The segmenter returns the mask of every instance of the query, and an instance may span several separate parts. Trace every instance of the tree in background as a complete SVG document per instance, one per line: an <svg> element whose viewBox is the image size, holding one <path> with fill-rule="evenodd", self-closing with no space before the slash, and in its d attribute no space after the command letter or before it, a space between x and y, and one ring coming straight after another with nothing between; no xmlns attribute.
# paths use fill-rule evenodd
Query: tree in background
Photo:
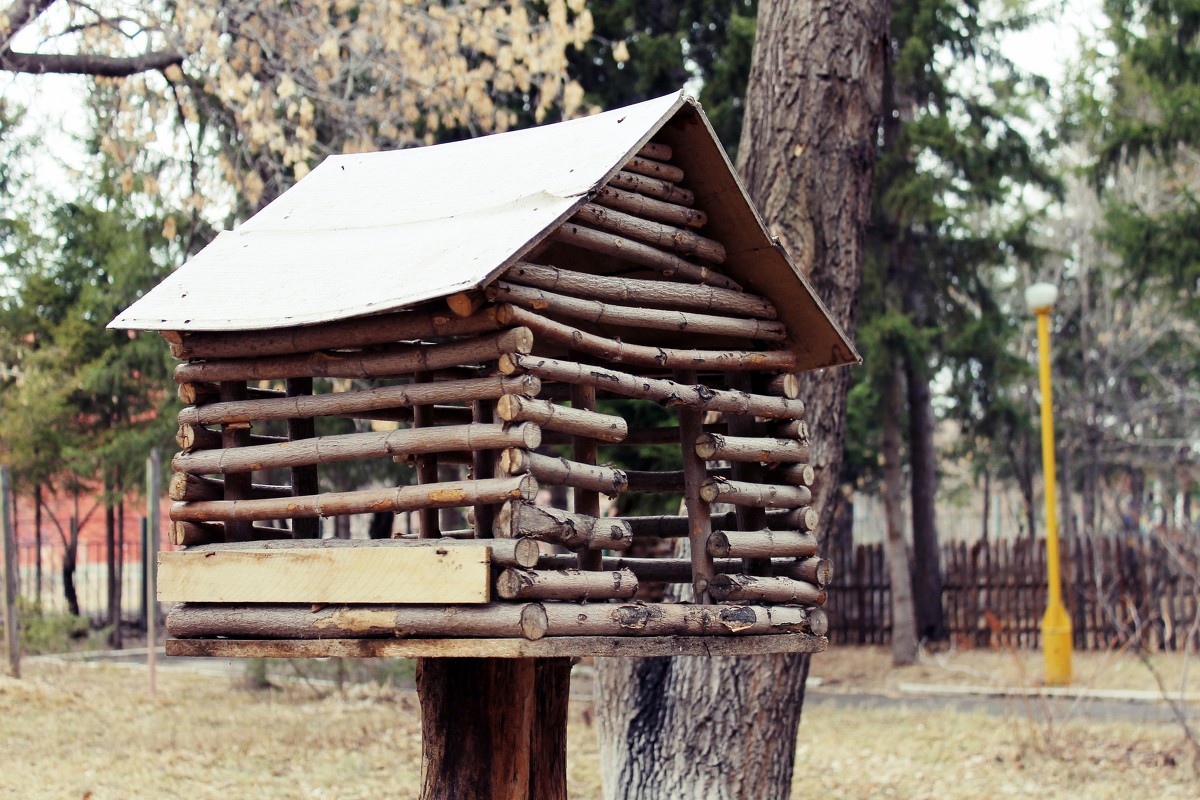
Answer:
<svg viewBox="0 0 1200 800"><path fill-rule="evenodd" d="M739 169L758 207L842 326L852 335L878 128L890 4L879 2L761 2L739 156ZM808 659L795 656L698 659L605 659L599 667L602 774L606 797L639 798L682 797L740 798L781 798L789 795ZM804 396L813 433L813 460L821 475L813 501L822 510L822 530L827 530L836 508L849 370L839 368L809 380Z"/></svg>
<svg viewBox="0 0 1200 800"><path fill-rule="evenodd" d="M582 85L588 102L602 108L613 108L673 92L686 85L699 87L699 98L711 123L732 157L736 152L742 124L758 0L658 0L648 3L635 0L620 0L593 6L594 36L584 47L570 54L571 75Z"/></svg>
<svg viewBox="0 0 1200 800"><path fill-rule="evenodd" d="M909 465L913 544L912 584L917 638L936 641L948 636L942 604L936 508L939 454L934 439L936 421L931 384L939 371L951 378L952 413L975 442L996 422L991 399L1005 388L996 382L1013 376L997 367L1016 330L997 291L1000 271L1010 272L1035 256L1024 195L1030 186L1053 192L1056 180L1036 156L1036 145L1022 131L1028 102L1044 93L1044 83L1022 73L999 52L999 36L1029 23L1020 3L1000 10L948 0L922 0L895 8L892 21L892 53L883 83L884 113L861 316L864 358L897 368L876 367L858 374L873 387L856 395L858 400L902 412L861 415L879 422L867 439L880 444L885 465L898 464L904 443ZM899 512L901 470L885 466L884 491L891 540Z"/></svg>
<svg viewBox="0 0 1200 800"><path fill-rule="evenodd" d="M291 185L328 153L397 148L508 129L524 116L540 121L552 112L573 115L584 99L581 87L567 78L567 49L582 47L592 34L591 17L582 0L550 0L546 2L378 3L320 0L268 4L229 0L95 6L70 0L17 0L0 19L0 69L33 73L66 72L121 78L112 129L104 132L103 150L133 175L141 171L139 162L171 121L175 138L167 147L190 155L171 180L189 188L181 194L186 206L198 210L220 197L238 217L252 213ZM75 45L83 55L13 51L13 40L21 34Z"/></svg>
<svg viewBox="0 0 1200 800"><path fill-rule="evenodd" d="M1200 110L1200 5L1182 0L1115 0L1104 5L1110 23L1105 32L1106 47L1096 44L1077 65L1064 128L1072 142L1067 157L1086 166L1090 187L1075 179L1052 237L1059 251L1058 276L1061 287L1055 370L1062 380L1060 407L1064 520L1069 524L1076 518L1071 492L1080 494L1079 527L1083 536L1114 529L1135 533L1142 529L1146 499L1153 496L1165 530L1188 524L1197 480L1200 384L1200 290L1200 205L1196 202L1200 183Z"/></svg>
<svg viewBox="0 0 1200 800"><path fill-rule="evenodd" d="M103 157L94 162L93 182L77 199L46 203L49 211L44 232L25 226L16 230L19 235L0 255L7 279L0 293L0 362L10 366L0 385L0 439L21 487L34 494L39 510L49 512L48 496L72 497L70 520L51 519L65 543L64 582L69 608L78 613L72 582L79 528L96 509L80 510L79 496L97 492L105 511L109 551L110 623L117 623L119 608L116 520L120 499L142 487L145 452L169 442L178 403L169 392L171 361L155 337L105 330L108 320L168 273L181 254L170 243L174 217L162 209L135 202L121 188L118 171ZM102 118L109 106L98 102L94 107Z"/></svg>

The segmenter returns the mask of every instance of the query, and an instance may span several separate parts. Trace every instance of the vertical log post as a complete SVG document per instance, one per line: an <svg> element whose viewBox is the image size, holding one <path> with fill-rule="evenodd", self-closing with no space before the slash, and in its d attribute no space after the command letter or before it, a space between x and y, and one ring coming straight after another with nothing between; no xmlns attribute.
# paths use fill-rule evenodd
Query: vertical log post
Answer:
<svg viewBox="0 0 1200 800"><path fill-rule="evenodd" d="M438 463L436 454L423 454L416 457L417 484L421 485L438 482ZM437 508L423 508L418 512L419 526L419 538L440 538L439 512ZM433 416L433 407L429 405L416 405L413 410L413 428L431 427L434 423ZM433 378L428 372L418 372L415 376L416 383L426 383Z"/></svg>
<svg viewBox="0 0 1200 800"><path fill-rule="evenodd" d="M228 501L249 499L253 476L252 472L226 474L224 478L224 500ZM222 447L227 449L246 446L249 442L250 430L246 423L234 423L222 425ZM225 537L228 542L246 541L251 538L252 523L248 521L227 521L225 525ZM220 401L225 402L240 401L246 399L246 384L240 381L226 381L219 384Z"/></svg>
<svg viewBox="0 0 1200 800"><path fill-rule="evenodd" d="M11 499L11 473L9 467L0 465L0 536L2 543L4 560L3 591L3 618L5 629L5 646L9 675L14 678L20 678L19 625L17 603L18 559L15 530L13 519L14 508Z"/></svg>
<svg viewBox="0 0 1200 800"><path fill-rule="evenodd" d="M701 497L700 488L707 477L705 461L697 455L695 445L698 438L703 432L703 410L688 406L679 406L679 423L685 490L684 495L687 508L690 551L695 602L702 604L711 604L708 586L714 574L713 561L707 550L707 541L711 531L710 504ZM682 370L675 372L674 381L684 385L694 385L697 379L695 371Z"/></svg>
<svg viewBox="0 0 1200 800"><path fill-rule="evenodd" d="M735 511L738 527L740 531L754 531L766 528L766 509L743 505L736 505ZM731 415L728 423L730 436L760 437L765 434L764 426L755 422L753 417L748 415ZM764 476L765 471L759 463L731 462L731 476L733 480L754 483L765 483ZM755 387L756 382L750 373L738 372L725 373L726 383L730 388L754 394L756 389L764 389L761 385ZM753 575L770 576L772 572L770 558L764 559L744 559L747 573Z"/></svg>
<svg viewBox="0 0 1200 800"><path fill-rule="evenodd" d="M146 462L146 482L147 512L144 544L144 574L147 642L147 660L150 694L156 693L156 669L157 627L159 614L156 579L157 553L160 533L161 457L158 448L153 448Z"/></svg>
<svg viewBox="0 0 1200 800"><path fill-rule="evenodd" d="M495 506L482 504L473 507L473 514L475 538L492 538L495 513ZM494 477L495 473L494 453L486 450L474 450L472 454L472 479L483 480ZM494 417L494 402L479 400L471 403L473 423L492 424Z"/></svg>
<svg viewBox="0 0 1200 800"><path fill-rule="evenodd" d="M425 658L419 661L417 677L423 724L421 800L566 800L566 729L571 660L566 658L529 659Z"/></svg>
<svg viewBox="0 0 1200 800"><path fill-rule="evenodd" d="M599 517L600 502L598 492L575 487L573 491L575 513L586 515L592 517ZM598 454L598 441L594 439L575 435L573 446L573 459L577 462L592 465L597 464ZM571 387L572 407L594 412L596 405L596 387L574 383ZM585 549L579 551L577 556L579 567L586 570L601 570L602 551Z"/></svg>
<svg viewBox="0 0 1200 800"><path fill-rule="evenodd" d="M319 493L319 482L316 464L292 468L292 483L293 495L298 496L314 495ZM293 518L291 522L293 538L316 539L321 537L320 518ZM293 441L315 437L315 419L311 418L287 419L287 431L288 439ZM286 393L288 397L306 396L313 394L313 378L296 378L286 380Z"/></svg>

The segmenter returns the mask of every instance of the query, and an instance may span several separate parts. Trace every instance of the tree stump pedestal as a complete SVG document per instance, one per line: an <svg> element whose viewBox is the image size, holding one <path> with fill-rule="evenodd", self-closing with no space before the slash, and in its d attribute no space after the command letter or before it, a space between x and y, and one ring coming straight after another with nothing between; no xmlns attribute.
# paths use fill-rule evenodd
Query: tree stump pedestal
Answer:
<svg viewBox="0 0 1200 800"><path fill-rule="evenodd" d="M566 800L566 742L567 714L572 658L419 658L417 670L417 686L422 712L422 779L421 800Z"/></svg>

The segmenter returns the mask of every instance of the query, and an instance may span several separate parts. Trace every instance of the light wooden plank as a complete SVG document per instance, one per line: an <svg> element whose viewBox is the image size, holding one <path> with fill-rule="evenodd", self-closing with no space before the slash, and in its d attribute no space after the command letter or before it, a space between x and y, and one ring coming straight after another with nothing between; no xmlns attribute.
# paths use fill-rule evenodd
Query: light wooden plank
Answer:
<svg viewBox="0 0 1200 800"><path fill-rule="evenodd" d="M823 652L829 643L826 637L796 633L746 636L590 637L548 637L534 641L522 639L352 639L296 640L172 639L166 642L166 654L176 656L234 658L269 657L283 658L340 657L483 657L498 658L720 656Z"/></svg>
<svg viewBox="0 0 1200 800"><path fill-rule="evenodd" d="M490 593L490 549L455 547L404 547L320 549L316 548L168 552L160 554L158 580L159 601L170 602L263 603L401 603L468 604L488 602Z"/></svg>

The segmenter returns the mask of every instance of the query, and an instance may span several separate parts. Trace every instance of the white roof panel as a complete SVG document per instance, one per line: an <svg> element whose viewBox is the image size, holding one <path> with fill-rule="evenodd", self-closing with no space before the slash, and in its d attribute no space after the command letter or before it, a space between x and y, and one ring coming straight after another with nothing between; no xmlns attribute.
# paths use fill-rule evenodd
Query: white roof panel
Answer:
<svg viewBox="0 0 1200 800"><path fill-rule="evenodd" d="M635 152L686 101L681 93L577 120L432 147L332 157L233 232L222 232L212 243L110 323L113 328L188 331L250 330L321 322L392 310L482 284L538 243L546 233Z"/></svg>

